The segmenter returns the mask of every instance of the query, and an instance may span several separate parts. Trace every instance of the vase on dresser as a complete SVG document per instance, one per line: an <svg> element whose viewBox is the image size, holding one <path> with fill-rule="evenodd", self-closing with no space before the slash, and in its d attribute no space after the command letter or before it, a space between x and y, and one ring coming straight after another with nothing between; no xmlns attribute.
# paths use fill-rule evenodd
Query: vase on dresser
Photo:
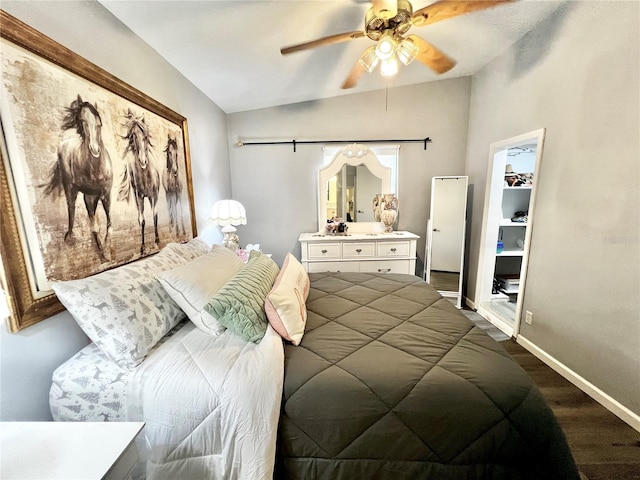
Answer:
<svg viewBox="0 0 640 480"><path fill-rule="evenodd" d="M381 204L380 217L385 226L385 232L389 233L393 231L393 226L397 220L398 210L398 200L395 194L384 194Z"/></svg>

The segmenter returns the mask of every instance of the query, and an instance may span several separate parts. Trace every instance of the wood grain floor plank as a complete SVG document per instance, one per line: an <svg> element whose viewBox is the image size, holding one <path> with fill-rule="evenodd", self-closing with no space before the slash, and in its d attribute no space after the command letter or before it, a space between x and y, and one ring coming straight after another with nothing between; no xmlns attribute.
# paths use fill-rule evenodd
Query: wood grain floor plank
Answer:
<svg viewBox="0 0 640 480"><path fill-rule="evenodd" d="M632 428L511 339L500 343L510 354L529 374L538 386L557 418L564 431L577 464L582 472L591 480L640 480L640 433Z"/></svg>

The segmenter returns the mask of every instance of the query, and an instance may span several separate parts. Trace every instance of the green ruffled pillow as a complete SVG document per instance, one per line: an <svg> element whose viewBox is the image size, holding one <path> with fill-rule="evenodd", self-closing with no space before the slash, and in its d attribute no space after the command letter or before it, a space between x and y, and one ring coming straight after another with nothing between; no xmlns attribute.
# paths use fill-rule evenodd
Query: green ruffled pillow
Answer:
<svg viewBox="0 0 640 480"><path fill-rule="evenodd" d="M204 307L207 312L217 319L219 323L248 342L258 343L264 336L268 325L268 321L264 309L265 300L279 272L279 266L268 256L252 251L248 264L233 276Z"/></svg>

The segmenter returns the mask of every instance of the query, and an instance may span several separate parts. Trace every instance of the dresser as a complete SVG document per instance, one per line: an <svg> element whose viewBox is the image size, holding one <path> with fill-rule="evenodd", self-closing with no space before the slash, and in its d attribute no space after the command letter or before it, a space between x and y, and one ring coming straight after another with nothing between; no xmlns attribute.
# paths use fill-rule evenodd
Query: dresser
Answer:
<svg viewBox="0 0 640 480"><path fill-rule="evenodd" d="M301 244L301 262L308 273L332 271L349 272L369 272L415 274L417 235L404 231L398 231L389 233L358 233L342 235L329 235L321 233L304 233L300 235L299 240Z"/></svg>

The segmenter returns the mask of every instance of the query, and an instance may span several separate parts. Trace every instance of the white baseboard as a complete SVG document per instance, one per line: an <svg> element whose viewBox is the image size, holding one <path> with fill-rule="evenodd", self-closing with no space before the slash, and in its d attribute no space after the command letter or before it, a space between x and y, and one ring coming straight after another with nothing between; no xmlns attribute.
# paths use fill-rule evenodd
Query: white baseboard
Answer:
<svg viewBox="0 0 640 480"><path fill-rule="evenodd" d="M636 414L575 372L570 369L553 357L519 334L516 340L520 345L542 361L573 384L637 431L640 432L640 416Z"/></svg>
<svg viewBox="0 0 640 480"><path fill-rule="evenodd" d="M476 309L475 303L472 300L465 296L464 298L463 296L463 303L473 310L477 310Z"/></svg>

